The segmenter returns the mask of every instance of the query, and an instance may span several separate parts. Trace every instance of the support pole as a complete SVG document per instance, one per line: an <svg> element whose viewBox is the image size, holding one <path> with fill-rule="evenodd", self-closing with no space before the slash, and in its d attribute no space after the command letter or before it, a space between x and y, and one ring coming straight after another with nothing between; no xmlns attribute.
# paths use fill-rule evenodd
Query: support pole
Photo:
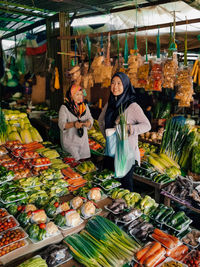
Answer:
<svg viewBox="0 0 200 267"><path fill-rule="evenodd" d="M59 14L60 32L60 36L61 52L65 52L65 53L70 51L70 44L71 44L70 40L63 39L63 36L70 36L70 23L69 14L68 14L64 12L60 12ZM69 86L69 82L66 78L66 73L69 69L70 65L70 57L64 54L61 55L62 69L62 76L63 92L64 96L65 96Z"/></svg>

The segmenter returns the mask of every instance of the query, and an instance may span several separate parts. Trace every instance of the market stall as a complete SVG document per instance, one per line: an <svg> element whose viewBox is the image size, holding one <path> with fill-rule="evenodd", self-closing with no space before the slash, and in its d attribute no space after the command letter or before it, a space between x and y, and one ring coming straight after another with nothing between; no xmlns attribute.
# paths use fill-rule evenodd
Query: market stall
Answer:
<svg viewBox="0 0 200 267"><path fill-rule="evenodd" d="M15 39L15 54L9 49L5 51L4 62L5 67L1 82L4 97L0 103L0 264L9 267L46 267L67 266L109 267L114 266L133 267L196 267L200 265L200 230L199 226L200 202L200 164L199 93L200 81L199 36L197 31L191 31L193 24L199 29L199 12L183 2L167 1L161 5L161 1L142 1L133 5L121 7L121 1L100 2L83 4L81 0L77 3L49 3L50 8L58 8L59 16L43 9L40 2L33 8L19 4L0 3L1 10L15 12L21 16L28 15L27 20L11 17L16 23L31 23L32 12L38 19L33 26L42 25L41 18L45 19L47 34L35 32L28 33L18 48ZM98 118L110 94L111 78L118 70L129 77L138 103L151 123L151 130L138 135L139 161L135 161L131 178L135 183L132 191L122 187L122 176L117 171L117 162L114 169L104 168L109 142L103 133ZM93 125L89 124L86 131L91 158L77 160L60 146L59 109L65 101L66 91L72 83L77 88L83 88L82 92L94 119ZM121 148L127 147L126 154L122 148L118 162L122 172L129 156L133 154L127 141L131 134L131 128L121 108L116 133L118 138L115 145L120 144ZM96 27L70 27L71 22L78 23L82 16L89 16L86 11L101 12L105 13L109 8L110 16L104 24ZM16 35L35 29L30 26L17 29ZM66 5L69 13L80 8L71 17L64 12ZM80 107L78 116L84 113L84 105L77 102ZM55 25L58 19L60 23L59 35ZM3 15L5 23L8 27L9 19ZM11 32L2 37L9 38L13 36ZM176 10L177 6L182 10L181 14ZM78 132L80 139L83 130Z"/></svg>

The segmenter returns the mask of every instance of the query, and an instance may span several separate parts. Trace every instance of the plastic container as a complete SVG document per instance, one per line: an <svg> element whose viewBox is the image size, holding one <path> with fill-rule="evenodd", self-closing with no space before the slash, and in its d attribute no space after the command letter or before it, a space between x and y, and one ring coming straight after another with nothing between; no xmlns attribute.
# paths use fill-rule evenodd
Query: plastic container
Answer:
<svg viewBox="0 0 200 267"><path fill-rule="evenodd" d="M20 199L15 200L10 202L6 202L1 199L0 200L3 204L9 204L14 203L25 199L29 196L25 195L27 196Z"/></svg>
<svg viewBox="0 0 200 267"><path fill-rule="evenodd" d="M0 208L0 219L4 218L10 215L7 211L6 209L2 208Z"/></svg>
<svg viewBox="0 0 200 267"><path fill-rule="evenodd" d="M157 266L158 267L163 267L163 264L166 263L170 262L171 261L181 264L182 264L182 267L187 267L187 265L179 261L172 259L174 258L167 257L162 263Z"/></svg>
<svg viewBox="0 0 200 267"><path fill-rule="evenodd" d="M82 214L81 213L81 218L85 220L90 218L102 212L102 209L96 209L95 212L95 214L89 216L85 216Z"/></svg>
<svg viewBox="0 0 200 267"><path fill-rule="evenodd" d="M20 240L12 243L0 249L0 259L6 257L7 255L8 254L14 251L17 252L15 251L20 249L20 248L28 246L29 243L24 239L25 240Z"/></svg>
<svg viewBox="0 0 200 267"><path fill-rule="evenodd" d="M170 248L166 246L162 243L156 239L151 236L153 235L149 235L151 238L157 242L158 242L164 247L168 249L174 249L183 244L182 243L180 240L179 240L176 246L172 248Z"/></svg>
<svg viewBox="0 0 200 267"><path fill-rule="evenodd" d="M98 185L101 186L102 189L106 191L109 191L120 186L121 186L121 182L120 184L115 184L117 185L113 186L112 187L107 189L105 188L100 184Z"/></svg>
<svg viewBox="0 0 200 267"><path fill-rule="evenodd" d="M67 230L72 229L79 226L80 225L85 221L81 218L79 224L75 226L67 226L67 225L62 227L58 226L58 228L64 231Z"/></svg>
<svg viewBox="0 0 200 267"><path fill-rule="evenodd" d="M40 240L33 239L29 237L29 238L33 244L38 244L44 241L46 241L46 240L61 234L60 230L58 230L54 235L50 235L45 237L44 239Z"/></svg>
<svg viewBox="0 0 200 267"><path fill-rule="evenodd" d="M7 229L2 231L0 229L0 233L1 233L8 230L19 226L19 224L17 220L11 215L8 216L0 219L0 224L4 224L7 223L8 227ZM9 227L8 223L12 220L14 224L12 227Z"/></svg>
<svg viewBox="0 0 200 267"><path fill-rule="evenodd" d="M5 246L0 246L0 250L7 246L8 245L15 243L17 241L23 240L27 238L28 236L26 232L20 227L15 227L17 228L10 229L1 233L0 238L0 243L2 242L3 238L7 238L9 234L10 235L14 234L17 231L19 231L21 235L21 238L17 239L19 240L11 241L10 244L8 240L7 239L8 244L4 245Z"/></svg>
<svg viewBox="0 0 200 267"><path fill-rule="evenodd" d="M200 231L196 229L191 229L191 232L185 235L181 240L184 244L190 248L192 249L190 250L194 250L195 249L199 246L200 242L200 237L196 240L198 244L196 246L192 246L192 245L183 241L183 239L187 237L188 234L192 234L190 233L195 230L196 231L200 233Z"/></svg>

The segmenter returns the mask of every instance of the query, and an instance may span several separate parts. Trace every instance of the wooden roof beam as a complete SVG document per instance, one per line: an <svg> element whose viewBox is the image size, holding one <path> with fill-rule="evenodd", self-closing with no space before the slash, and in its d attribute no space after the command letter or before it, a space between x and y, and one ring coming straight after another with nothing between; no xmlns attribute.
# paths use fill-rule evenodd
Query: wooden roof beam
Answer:
<svg viewBox="0 0 200 267"><path fill-rule="evenodd" d="M86 36L93 37L98 37L102 35L105 36L109 34L113 35L125 33L135 32L136 28L132 28L120 30L117 30L106 32L95 33L79 35L58 37L58 39L62 40L63 39L69 40L76 39L85 38ZM161 24L147 26L137 27L137 31L144 31L156 29L161 28L166 28L170 27L173 23L173 20L172 22ZM200 23L200 18L196 18L198 19L195 19L179 21L176 22L176 26L177 26L196 23Z"/></svg>
<svg viewBox="0 0 200 267"><path fill-rule="evenodd" d="M157 0L159 1L152 2L148 1L148 3L140 4L138 4L138 8L142 8L154 6L164 4L171 2L175 2L178 0ZM118 8L114 8L109 11L108 13L114 13L121 12L125 11L132 10L136 9L136 5L131 5L127 6ZM100 12L96 12L94 13L90 13L81 15L77 15L74 19L83 18L94 16L97 16L103 14Z"/></svg>
<svg viewBox="0 0 200 267"><path fill-rule="evenodd" d="M92 10L100 12L100 14L105 13L106 13L106 10L104 8L100 8L94 5L89 5L80 1L68 0L51 0L54 2L65 3L74 5L73 4L79 5L86 8L90 10Z"/></svg>

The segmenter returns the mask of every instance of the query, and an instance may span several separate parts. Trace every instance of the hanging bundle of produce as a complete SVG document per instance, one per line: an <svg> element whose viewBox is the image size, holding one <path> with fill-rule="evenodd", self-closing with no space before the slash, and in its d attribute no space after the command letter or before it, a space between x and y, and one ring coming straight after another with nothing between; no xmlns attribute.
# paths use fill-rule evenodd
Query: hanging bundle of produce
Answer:
<svg viewBox="0 0 200 267"><path fill-rule="evenodd" d="M152 68L150 74L150 76L146 85L145 88L146 91L162 91L162 78L163 80L162 73L162 62L158 59L152 63Z"/></svg>
<svg viewBox="0 0 200 267"><path fill-rule="evenodd" d="M174 89L175 81L178 68L177 54L175 53L174 52L172 58L168 58L164 61L163 74L163 87L166 88Z"/></svg>
<svg viewBox="0 0 200 267"><path fill-rule="evenodd" d="M108 35L108 39L107 54L105 59L104 60L104 65L102 69L102 81L103 79L102 87L109 87L111 83L112 73L112 71L113 67L111 66L110 57L110 32Z"/></svg>
<svg viewBox="0 0 200 267"><path fill-rule="evenodd" d="M60 89L59 75L58 69L59 68L55 67L55 76L54 80L55 78L54 83L54 88L58 90L59 89Z"/></svg>
<svg viewBox="0 0 200 267"><path fill-rule="evenodd" d="M87 62L85 62L83 66L83 70L82 83L82 87L86 90L87 96L90 90L90 88L94 86L94 81L93 76L91 72L89 72L89 63Z"/></svg>
<svg viewBox="0 0 200 267"><path fill-rule="evenodd" d="M178 90L174 98L178 100L178 106L181 107L190 107L190 102L193 101L193 93L194 95L193 86L191 72L190 68L186 67L184 67L179 69L177 77L176 84L178 86Z"/></svg>
<svg viewBox="0 0 200 267"><path fill-rule="evenodd" d="M179 162L181 158L184 145L186 141L187 137L189 133L189 127L185 124L183 124L178 121L174 119L168 119L166 123L165 130L162 141L161 146L161 153L163 153L167 155L176 162L178 163Z"/></svg>
<svg viewBox="0 0 200 267"><path fill-rule="evenodd" d="M0 106L0 145L5 143L7 139L7 127L3 111L2 110Z"/></svg>
<svg viewBox="0 0 200 267"><path fill-rule="evenodd" d="M134 253L141 247L138 243L131 238L117 226L106 218L100 216L96 216L87 222L85 230L78 234L67 236L64 240L69 247L75 259L85 266L92 267L99 266L123 266L123 264L132 260Z"/></svg>
<svg viewBox="0 0 200 267"><path fill-rule="evenodd" d="M138 69L143 65L143 61L141 56L138 52L137 46L137 42L136 35L135 36L135 43L134 48L135 49L131 50L131 54L128 59L128 71L127 75L129 76L131 82L134 87L139 87L138 84L138 75L137 77Z"/></svg>
<svg viewBox="0 0 200 267"><path fill-rule="evenodd" d="M200 85L200 58L196 59L196 60L193 66L191 76L192 74L193 80L193 82L198 84L199 87Z"/></svg>
<svg viewBox="0 0 200 267"><path fill-rule="evenodd" d="M104 57L102 54L101 56L97 55L93 60L92 64L91 65L91 70L94 80L95 83L101 83L103 82L102 77L102 73L103 65Z"/></svg>

